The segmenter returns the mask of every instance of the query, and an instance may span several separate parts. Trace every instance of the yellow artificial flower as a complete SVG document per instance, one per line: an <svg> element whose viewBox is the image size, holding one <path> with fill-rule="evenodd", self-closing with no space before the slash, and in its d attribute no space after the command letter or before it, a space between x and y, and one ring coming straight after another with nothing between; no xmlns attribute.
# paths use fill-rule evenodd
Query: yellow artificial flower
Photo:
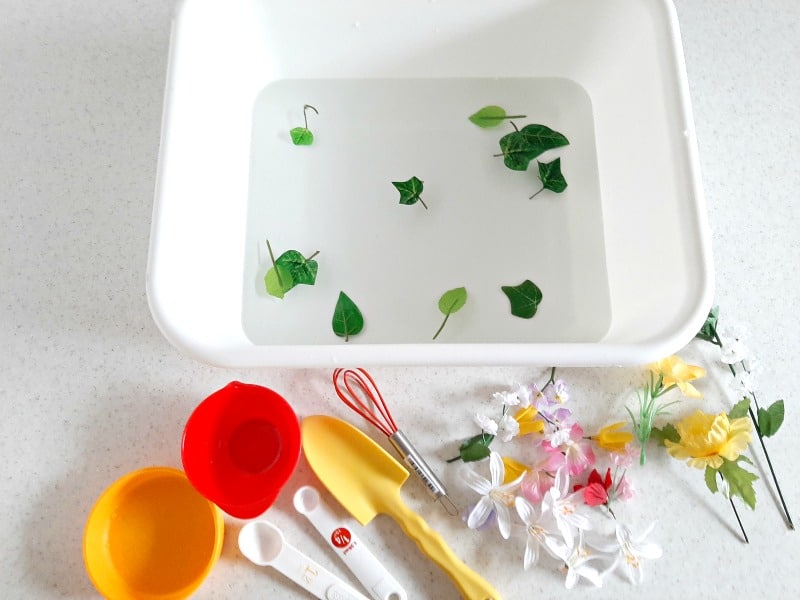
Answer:
<svg viewBox="0 0 800 600"><path fill-rule="evenodd" d="M606 426L600 429L596 435L591 438L596 442L598 446L610 452L623 452L628 444L633 441L634 436L631 432L625 431L618 431L627 423L623 422L618 422Z"/></svg>
<svg viewBox="0 0 800 600"><path fill-rule="evenodd" d="M502 461L505 468L503 484L506 484L515 480L528 471L529 469L526 465L512 458L503 456Z"/></svg>
<svg viewBox="0 0 800 600"><path fill-rule="evenodd" d="M543 421L539 419L536 419L538 412L532 404L526 407L517 412L514 418L520 425L519 435L524 435L532 433L539 433L543 432L545 426Z"/></svg>
<svg viewBox="0 0 800 600"><path fill-rule="evenodd" d="M752 424L747 417L730 420L724 412L717 415L704 413L699 410L674 424L681 440L676 443L669 440L663 441L670 455L679 460L686 460L689 465L701 469L709 467L717 470L723 463L723 458L734 462L751 441Z"/></svg>
<svg viewBox="0 0 800 600"><path fill-rule="evenodd" d="M651 365L650 368L655 374L663 378L662 382L665 388L674 385L678 387L685 396L693 398L702 398L702 393L688 382L704 377L706 373L705 369L699 366L689 365L676 355L672 355L657 362Z"/></svg>

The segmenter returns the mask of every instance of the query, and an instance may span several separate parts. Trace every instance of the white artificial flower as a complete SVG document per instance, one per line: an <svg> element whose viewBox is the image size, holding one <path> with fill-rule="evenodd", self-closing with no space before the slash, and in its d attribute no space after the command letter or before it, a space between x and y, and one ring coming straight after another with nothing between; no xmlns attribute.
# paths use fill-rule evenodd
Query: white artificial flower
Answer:
<svg viewBox="0 0 800 600"><path fill-rule="evenodd" d="M655 522L650 525L643 533L635 537L627 526L617 521L616 526L616 544L602 546L598 546L598 550L610 551L615 550L618 554L615 565L622 569L633 585L643 582L643 574L642 565L643 559L654 560L662 556L662 549L654 543L646 541L647 536L651 533L655 526Z"/></svg>
<svg viewBox="0 0 800 600"><path fill-rule="evenodd" d="M749 359L743 369L738 370L730 385L733 389L744 394L753 396L757 390L757 380L758 376L761 372L761 367L759 361L755 359Z"/></svg>
<svg viewBox="0 0 800 600"><path fill-rule="evenodd" d="M748 349L744 342L747 332L747 328L739 324L722 324L717 329L721 344L721 362L728 364L734 364L746 360L750 355Z"/></svg>
<svg viewBox="0 0 800 600"><path fill-rule="evenodd" d="M599 571L595 567L589 566L589 562L603 558L602 556L594 555L583 545L583 533L579 530L578 535L577 544L573 545L564 545L557 548L556 553L558 558L564 561L564 566L566 570L565 588L572 589L581 577L586 579L598 587L602 587L602 577Z"/></svg>
<svg viewBox="0 0 800 600"><path fill-rule="evenodd" d="M490 418L477 412L474 416L474 420L476 424L480 427L482 431L491 435L497 435L498 430L498 426L497 422Z"/></svg>
<svg viewBox="0 0 800 600"><path fill-rule="evenodd" d="M555 394L555 400L559 403L563 403L569 400L569 396L567 384L562 380L558 379L554 384Z"/></svg>
<svg viewBox="0 0 800 600"><path fill-rule="evenodd" d="M538 562L540 548L544 548L553 558L559 558L557 551L560 546L553 532L558 529L553 516L548 510L537 510L526 498L519 496L515 499L515 507L520 518L525 525L527 537L523 563L525 571Z"/></svg>
<svg viewBox="0 0 800 600"><path fill-rule="evenodd" d="M592 523L583 512L583 491L569 493L569 476L568 467L564 466L559 468L556 472L553 485L545 494L542 500L542 509L550 511L555 519L556 524L564 539L567 546L573 546L574 537L573 528L577 529L579 533L583 530L593 529Z"/></svg>
<svg viewBox="0 0 800 600"><path fill-rule="evenodd" d="M466 485L483 496L467 516L467 526L472 529L476 529L485 523L491 514L495 512L501 536L505 539L510 538L511 518L509 509L514 505L516 495L515 490L519 487L524 474L511 482L503 484L505 469L501 456L495 452L491 452L489 458L491 480L488 480L466 466L461 473Z"/></svg>
<svg viewBox="0 0 800 600"><path fill-rule="evenodd" d="M504 414L500 421L497 428L497 435L502 442L508 442L518 435L520 431L520 423L510 415Z"/></svg>
<svg viewBox="0 0 800 600"><path fill-rule="evenodd" d="M520 408L526 408L531 405L534 395L533 390L528 386L520 384L517 384L517 389L515 392L519 400L519 404Z"/></svg>
<svg viewBox="0 0 800 600"><path fill-rule="evenodd" d="M494 399L501 402L505 406L516 406L520 404L520 399L516 392L496 392L492 395Z"/></svg>

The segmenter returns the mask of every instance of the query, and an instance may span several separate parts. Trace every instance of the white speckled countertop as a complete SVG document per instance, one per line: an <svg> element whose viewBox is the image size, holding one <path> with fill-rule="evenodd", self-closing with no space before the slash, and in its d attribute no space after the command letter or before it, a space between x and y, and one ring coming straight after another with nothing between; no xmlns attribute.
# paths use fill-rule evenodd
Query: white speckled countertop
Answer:
<svg viewBox="0 0 800 600"><path fill-rule="evenodd" d="M0 284L2 371L0 378L0 598L96 598L82 564L81 541L85 517L98 495L121 474L149 464L180 466L180 436L187 416L202 398L233 379L268 385L292 401L300 415L324 411L353 419L332 399L326 370L270 370L230 371L202 365L182 355L162 338L148 312L144 284L172 4L164 0L90 0L46 1L0 0L0 211L2 226ZM793 517L800 520L800 425L797 417L799 328L800 184L800 4L792 0L676 1L682 32L714 247L718 302L724 314L750 325L750 343L765 369L760 397L787 400L787 423L769 447ZM548 569L520 570L521 548L499 543L498 535L478 535L445 516L412 481L404 487L404 496L458 552L508 598L592 597L781 598L796 595L800 533L788 531L766 477L757 483L757 511L740 510L751 544L740 543L728 504L705 489L701 474L655 451L649 465L632 473L640 495L627 509L637 523L659 519L653 537L664 549L664 557L646 565L646 580L638 589L613 575L600 590L584 586L567 593L560 573ZM455 447L451 440L473 434L469 416L494 392L516 381L546 380L542 368L383 368L372 370L400 422L439 471ZM222 557L196 598L302 598L307 596L273 572L253 567L239 553L234 538L240 523L230 518ZM559 374L572 385L574 409L583 422L601 426L633 402L644 370L633 369L564 369ZM381 517L362 532L407 588L411 598L455 598L455 590L389 519ZM309 526L294 515L287 489L268 514L293 540L338 574L347 575ZM681 355L709 368L702 407L714 411L736 399L712 348L695 341ZM444 477L459 500L468 498L451 469ZM290 489L313 479L302 460ZM758 475L766 475L761 451L752 449ZM402 400L425 397L425 412Z"/></svg>

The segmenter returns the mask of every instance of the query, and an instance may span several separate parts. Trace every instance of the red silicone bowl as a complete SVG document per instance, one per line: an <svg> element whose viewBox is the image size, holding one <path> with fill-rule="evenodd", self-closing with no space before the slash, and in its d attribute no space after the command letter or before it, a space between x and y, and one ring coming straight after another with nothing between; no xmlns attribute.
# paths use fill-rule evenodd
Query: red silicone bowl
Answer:
<svg viewBox="0 0 800 600"><path fill-rule="evenodd" d="M299 421L293 410L283 397L265 387L237 382L232 382L202 401L190 416L184 429L181 454L184 472L197 491L232 516L244 519L256 518L269 508L295 469L299 458L301 443Z"/></svg>

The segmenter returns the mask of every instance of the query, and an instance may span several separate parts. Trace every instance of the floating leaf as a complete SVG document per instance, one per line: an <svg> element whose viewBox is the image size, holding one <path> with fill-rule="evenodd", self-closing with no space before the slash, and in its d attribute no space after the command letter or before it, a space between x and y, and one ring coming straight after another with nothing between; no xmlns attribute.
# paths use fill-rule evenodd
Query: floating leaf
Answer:
<svg viewBox="0 0 800 600"><path fill-rule="evenodd" d="M712 343L716 343L716 327L718 320L719 310L719 306L714 306L710 311L703 325L700 330L696 335L696 337Z"/></svg>
<svg viewBox="0 0 800 600"><path fill-rule="evenodd" d="M776 433L784 421L784 404L783 400L778 400L766 409L762 408L758 408L758 428L762 435L766 437L770 437Z"/></svg>
<svg viewBox="0 0 800 600"><path fill-rule="evenodd" d="M314 285L318 270L318 265L316 261L304 257L299 251L293 250L287 250L275 260L275 264L283 267L290 272L294 285L302 284L309 285Z"/></svg>
<svg viewBox="0 0 800 600"><path fill-rule="evenodd" d="M548 150L568 145L569 141L564 135L544 125L538 124L530 124L517 131L511 132L500 139L501 154L504 158L504 163L509 169L522 171L527 169L531 161Z"/></svg>
<svg viewBox="0 0 800 600"><path fill-rule="evenodd" d="M314 138L313 133L308 129L304 127L296 127L290 130L290 136L294 145L305 146L313 144Z"/></svg>
<svg viewBox="0 0 800 600"><path fill-rule="evenodd" d="M489 447L494 438L493 435L481 433L465 441L460 445L459 450L460 458L465 462L472 462L482 460L490 455L490 451Z"/></svg>
<svg viewBox="0 0 800 600"><path fill-rule="evenodd" d="M512 315L522 318L530 319L536 314L539 305L543 298L542 293L538 286L527 279L517 286L501 286L502 291L506 294L510 302Z"/></svg>
<svg viewBox="0 0 800 600"><path fill-rule="evenodd" d="M423 190L423 182L414 175L411 179L401 182L392 182L392 185L400 192L400 199L399 203L405 205L412 205L419 201L427 210L427 206L420 196Z"/></svg>
<svg viewBox="0 0 800 600"><path fill-rule="evenodd" d="M665 446L664 441L668 440L676 443L680 443L680 436L673 424L669 423L662 428L654 427L651 430L651 438L657 443L662 446Z"/></svg>
<svg viewBox="0 0 800 600"><path fill-rule="evenodd" d="M356 335L362 331L364 323L362 314L356 304L341 290L334 311L332 322L332 327L335 334L340 337L344 337L347 343L351 335Z"/></svg>
<svg viewBox="0 0 800 600"><path fill-rule="evenodd" d="M286 293L293 288L295 284L290 271L283 266L276 264L268 270L264 278L266 290L269 295L282 299Z"/></svg>
<svg viewBox="0 0 800 600"><path fill-rule="evenodd" d="M544 163L537 161L539 173L539 177L542 183L543 187L530 198L532 198L545 189L558 193L563 192L567 187L567 183L561 171L560 162L560 157L548 163Z"/></svg>
<svg viewBox="0 0 800 600"><path fill-rule="evenodd" d="M750 400L746 397L734 405L728 413L728 418L733 419L740 418L748 416Z"/></svg>
<svg viewBox="0 0 800 600"><path fill-rule="evenodd" d="M489 128L497 126L507 119L520 118L525 118L525 115L507 115L505 110L502 107L494 105L489 105L482 108L470 116L469 120L476 125L483 128Z"/></svg>
<svg viewBox="0 0 800 600"><path fill-rule="evenodd" d="M304 122L304 127L296 127L290 130L290 134L292 141L295 145L300 145L305 146L313 144L314 138L313 133L308 129L307 110L310 109L319 114L316 108L306 103L303 108Z"/></svg>
<svg viewBox="0 0 800 600"><path fill-rule="evenodd" d="M465 305L467 298L467 290L463 287L458 287L450 290L444 293L439 300L438 305L439 309L445 316L444 320L439 328L433 337L434 341L443 329L450 315L458 311Z"/></svg>
<svg viewBox="0 0 800 600"><path fill-rule="evenodd" d="M740 456L736 461L730 461L723 458L723 463L718 470L723 477L727 484L728 491L726 495L728 497L739 496L751 509L755 509L756 499L755 491L752 483L758 479L756 475L742 468L739 463L744 457Z"/></svg>

